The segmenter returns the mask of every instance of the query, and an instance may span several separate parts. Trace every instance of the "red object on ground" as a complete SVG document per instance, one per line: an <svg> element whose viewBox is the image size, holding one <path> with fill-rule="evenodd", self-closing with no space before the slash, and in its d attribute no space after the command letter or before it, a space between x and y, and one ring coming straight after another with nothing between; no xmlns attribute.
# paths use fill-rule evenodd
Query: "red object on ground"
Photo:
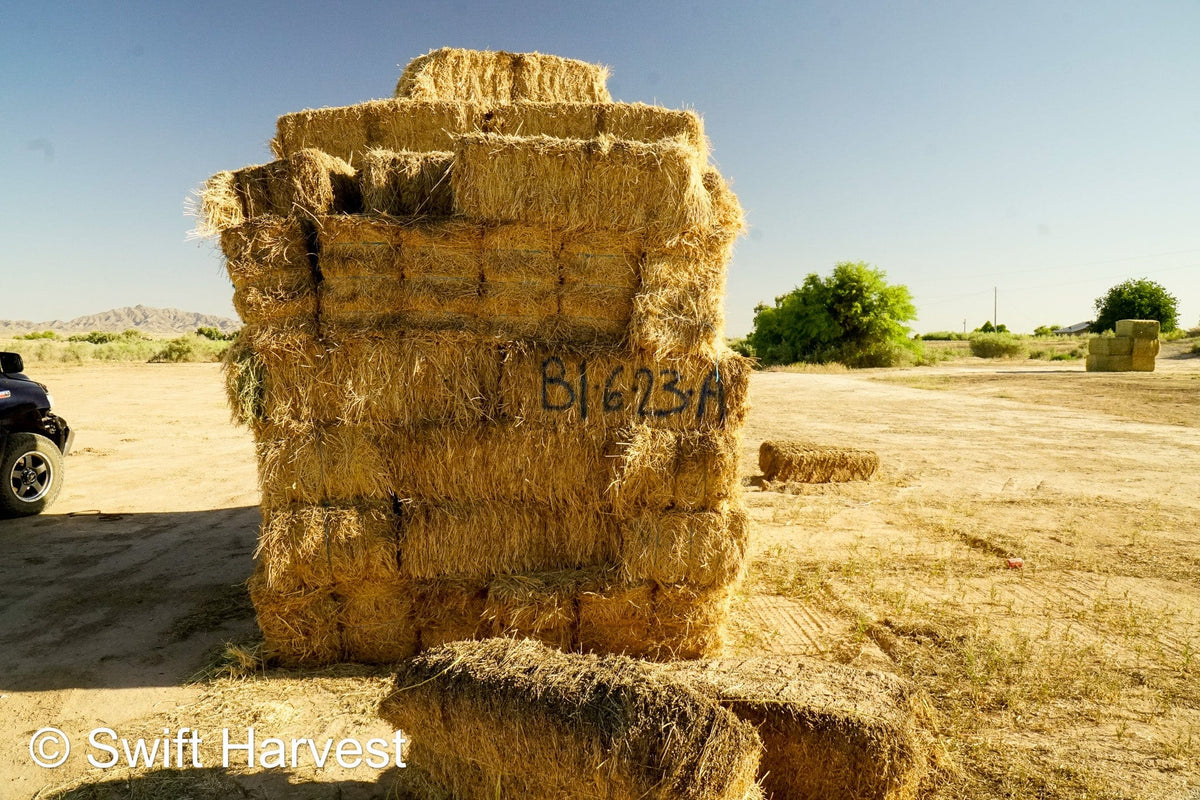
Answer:
<svg viewBox="0 0 1200 800"><path fill-rule="evenodd" d="M1018 569L1023 567L1024 563L1023 558L1008 558L1006 562L1009 569Z"/></svg>

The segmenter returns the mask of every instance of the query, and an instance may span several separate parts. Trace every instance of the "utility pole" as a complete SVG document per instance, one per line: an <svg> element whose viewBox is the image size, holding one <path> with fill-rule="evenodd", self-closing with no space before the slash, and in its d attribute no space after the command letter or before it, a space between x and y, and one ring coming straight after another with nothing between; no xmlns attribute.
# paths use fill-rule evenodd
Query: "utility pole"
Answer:
<svg viewBox="0 0 1200 800"><path fill-rule="evenodd" d="M997 309L998 305L998 287L994 286L994 303L993 318L992 323L994 327L998 327Z"/></svg>

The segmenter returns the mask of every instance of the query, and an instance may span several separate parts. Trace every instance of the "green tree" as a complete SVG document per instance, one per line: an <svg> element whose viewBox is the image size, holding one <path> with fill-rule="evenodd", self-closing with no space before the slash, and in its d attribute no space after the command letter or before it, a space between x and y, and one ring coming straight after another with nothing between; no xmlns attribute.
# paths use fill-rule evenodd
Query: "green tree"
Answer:
<svg viewBox="0 0 1200 800"><path fill-rule="evenodd" d="M891 366L920 351L921 342L912 340L906 323L916 318L916 311L907 286L887 284L885 272L863 262L839 262L828 277L809 273L801 286L777 298L773 307L761 304L755 308L754 330L745 341L764 365L784 364L802 361L821 363L837 361L852 367Z"/></svg>
<svg viewBox="0 0 1200 800"><path fill-rule="evenodd" d="M1159 320L1163 334L1175 330L1177 323L1177 299L1158 283L1145 279L1127 281L1109 289L1107 293L1095 301L1097 316L1091 327L1093 332L1101 332L1115 329L1115 323L1122 319L1152 319Z"/></svg>

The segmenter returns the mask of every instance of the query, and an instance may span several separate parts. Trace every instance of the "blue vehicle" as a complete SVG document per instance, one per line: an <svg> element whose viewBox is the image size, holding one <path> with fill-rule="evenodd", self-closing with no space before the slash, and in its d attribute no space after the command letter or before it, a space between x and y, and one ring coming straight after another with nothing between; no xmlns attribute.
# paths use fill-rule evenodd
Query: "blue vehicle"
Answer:
<svg viewBox="0 0 1200 800"><path fill-rule="evenodd" d="M72 445L74 433L63 419L52 413L53 400L46 387L23 374L24 366L22 357L18 353L0 352L0 518L39 514L54 501L60 492L64 473L64 458Z"/></svg>

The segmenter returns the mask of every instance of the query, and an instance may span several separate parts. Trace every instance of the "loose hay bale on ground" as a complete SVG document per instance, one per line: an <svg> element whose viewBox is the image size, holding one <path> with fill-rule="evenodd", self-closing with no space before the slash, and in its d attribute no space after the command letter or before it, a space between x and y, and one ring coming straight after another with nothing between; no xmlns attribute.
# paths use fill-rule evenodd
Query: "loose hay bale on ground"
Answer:
<svg viewBox="0 0 1200 800"><path fill-rule="evenodd" d="M868 479L879 467L878 455L872 451L855 449L827 447L804 441L790 440L763 441L759 453L759 467L767 481L810 483L842 482Z"/></svg>
<svg viewBox="0 0 1200 800"><path fill-rule="evenodd" d="M403 665L397 676L394 691L380 706L383 719L414 737L410 760L463 798L490 798L496 795L538 797L670 798L747 800L762 796L754 778L761 744L752 727L718 706L711 698L627 658L564 655L532 642L499 639L475 643L456 643L422 655Z"/></svg>
<svg viewBox="0 0 1200 800"><path fill-rule="evenodd" d="M767 797L807 800L834 797L850 800L909 800L916 797L920 782L929 769L932 740L930 704L917 689L898 677L804 658L757 657L713 662L666 664L663 672L717 698L722 705L756 726L765 746L759 773Z"/></svg>

